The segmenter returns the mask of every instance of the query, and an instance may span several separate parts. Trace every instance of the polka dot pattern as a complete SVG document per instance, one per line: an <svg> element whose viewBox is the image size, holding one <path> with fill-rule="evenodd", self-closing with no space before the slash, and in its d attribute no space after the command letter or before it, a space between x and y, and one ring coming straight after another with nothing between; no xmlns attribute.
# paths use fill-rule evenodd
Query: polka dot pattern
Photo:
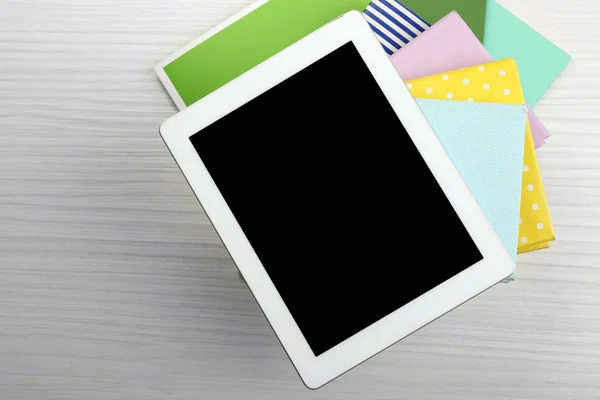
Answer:
<svg viewBox="0 0 600 400"><path fill-rule="evenodd" d="M454 94L453 100L466 101L469 97L476 101L507 104L524 104L525 102L519 79L517 67L513 60L503 60L501 61L457 70L410 81L406 84L412 84L411 92L416 98L421 96L428 98L424 94L439 94L433 98L445 100L446 94L450 92Z"/></svg>
<svg viewBox="0 0 600 400"><path fill-rule="evenodd" d="M507 59L499 61L444 73L411 81L412 87L411 92L414 97L457 101L498 103L505 104L524 104L525 102L516 64L513 60ZM518 252L523 253L549 247L550 241L554 240L554 232L549 212L542 179L532 137L529 122L527 122L525 139L521 208L519 223Z"/></svg>

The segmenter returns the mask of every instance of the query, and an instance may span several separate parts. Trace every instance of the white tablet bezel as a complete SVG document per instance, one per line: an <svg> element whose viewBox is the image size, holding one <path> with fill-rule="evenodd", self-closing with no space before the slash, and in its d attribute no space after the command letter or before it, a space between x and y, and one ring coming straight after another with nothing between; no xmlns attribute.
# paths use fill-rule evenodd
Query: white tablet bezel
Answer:
<svg viewBox="0 0 600 400"><path fill-rule="evenodd" d="M281 52L164 122L160 129L162 137L229 252L305 384L310 388L317 388L328 382L514 273L514 263L438 139L361 14L354 11L344 15ZM194 148L189 138L207 126L320 59L349 41L353 42L417 147L482 254L484 259L316 358L235 218ZM413 266L427 268L426 255L416 255L423 258L423 264Z"/></svg>

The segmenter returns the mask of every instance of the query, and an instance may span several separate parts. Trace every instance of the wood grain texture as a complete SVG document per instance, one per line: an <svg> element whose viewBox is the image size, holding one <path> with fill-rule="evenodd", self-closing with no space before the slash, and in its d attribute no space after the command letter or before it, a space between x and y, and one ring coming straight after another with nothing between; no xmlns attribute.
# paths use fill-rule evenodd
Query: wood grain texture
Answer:
<svg viewBox="0 0 600 400"><path fill-rule="evenodd" d="M139 0L0 0L0 400L38 399L341 399L600 399L600 81L600 39L597 28L600 12L597 0L502 0L503 4L572 54L575 60L535 110L554 135L539 154L558 239L552 249L520 257L516 283L497 286L315 393L305 389L157 133L158 124L176 111L151 69L157 61L247 5L251 0L179 0L175 2Z"/></svg>

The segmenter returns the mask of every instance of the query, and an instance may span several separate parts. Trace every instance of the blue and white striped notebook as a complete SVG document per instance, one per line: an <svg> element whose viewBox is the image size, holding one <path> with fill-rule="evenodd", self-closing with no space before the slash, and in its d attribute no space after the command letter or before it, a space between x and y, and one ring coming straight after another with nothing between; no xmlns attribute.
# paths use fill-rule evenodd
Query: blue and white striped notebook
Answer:
<svg viewBox="0 0 600 400"><path fill-rule="evenodd" d="M363 14L378 38L386 52L391 55L425 31L430 25L408 8L396 0L373 0L367 7Z"/></svg>

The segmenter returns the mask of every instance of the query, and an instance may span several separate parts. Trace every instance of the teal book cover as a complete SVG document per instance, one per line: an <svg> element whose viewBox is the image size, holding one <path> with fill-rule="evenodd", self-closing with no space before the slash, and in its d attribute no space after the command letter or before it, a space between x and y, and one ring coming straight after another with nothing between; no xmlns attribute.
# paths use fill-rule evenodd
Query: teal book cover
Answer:
<svg viewBox="0 0 600 400"><path fill-rule="evenodd" d="M499 60L512 57L517 62L527 104L534 107L571 61L571 56L494 0L489 0L487 9L484 46L495 60Z"/></svg>

